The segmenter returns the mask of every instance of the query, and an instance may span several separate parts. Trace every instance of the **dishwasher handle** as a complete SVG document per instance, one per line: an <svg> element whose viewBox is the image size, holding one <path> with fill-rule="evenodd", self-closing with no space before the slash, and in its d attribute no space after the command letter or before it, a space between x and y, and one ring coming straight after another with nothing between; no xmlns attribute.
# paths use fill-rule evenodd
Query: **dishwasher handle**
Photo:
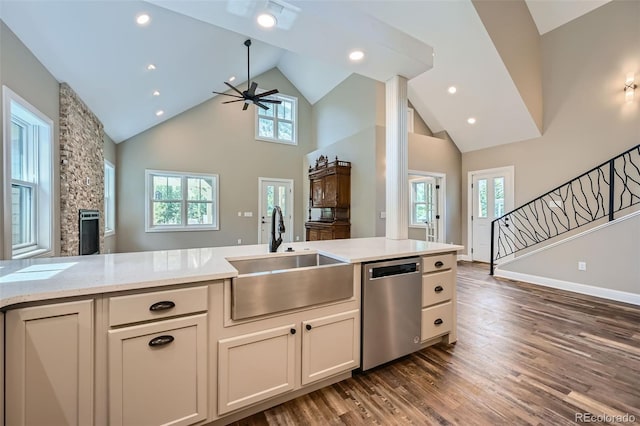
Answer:
<svg viewBox="0 0 640 426"><path fill-rule="evenodd" d="M392 276L412 274L415 273L420 273L420 262L411 262L407 263L399 264L387 266L373 267L369 269L369 280L379 279Z"/></svg>

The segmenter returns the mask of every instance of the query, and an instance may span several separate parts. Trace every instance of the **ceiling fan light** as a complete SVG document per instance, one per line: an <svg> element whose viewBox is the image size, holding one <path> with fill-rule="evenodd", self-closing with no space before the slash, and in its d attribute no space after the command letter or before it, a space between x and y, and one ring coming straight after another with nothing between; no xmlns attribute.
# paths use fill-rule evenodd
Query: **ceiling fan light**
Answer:
<svg viewBox="0 0 640 426"><path fill-rule="evenodd" d="M261 13L257 18L257 22L261 27L266 28L271 28L275 26L277 22L275 16L269 13Z"/></svg>

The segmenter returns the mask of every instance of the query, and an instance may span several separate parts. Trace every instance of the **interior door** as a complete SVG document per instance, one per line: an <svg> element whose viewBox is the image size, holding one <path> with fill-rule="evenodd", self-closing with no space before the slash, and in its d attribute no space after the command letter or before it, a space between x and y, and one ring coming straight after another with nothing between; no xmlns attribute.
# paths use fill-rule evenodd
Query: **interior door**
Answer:
<svg viewBox="0 0 640 426"><path fill-rule="evenodd" d="M490 250L491 228L491 222L505 213L513 209L513 199L512 174L509 169L504 169L494 172L477 174L473 175L471 222L472 220L472 247L471 256L473 261L490 262L491 256Z"/></svg>
<svg viewBox="0 0 640 426"><path fill-rule="evenodd" d="M263 244L268 243L270 237L271 227L271 217L275 206L279 206L282 211L285 224L285 232L282 236L283 242L293 242L293 195L292 190L293 184L292 180L261 178L259 180L260 189L259 234L259 243Z"/></svg>

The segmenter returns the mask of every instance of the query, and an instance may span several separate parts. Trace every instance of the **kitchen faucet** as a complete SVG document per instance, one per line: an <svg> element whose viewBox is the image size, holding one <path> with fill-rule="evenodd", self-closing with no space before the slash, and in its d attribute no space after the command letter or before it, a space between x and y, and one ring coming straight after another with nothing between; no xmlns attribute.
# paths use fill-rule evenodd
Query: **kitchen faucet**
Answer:
<svg viewBox="0 0 640 426"><path fill-rule="evenodd" d="M269 252L276 252L278 248L282 242L282 235L285 231L283 216L282 212L279 206L275 206L272 211L271 230L271 235L269 243ZM276 240L276 230L275 226L276 218L276 214L280 215L279 216L278 233L278 237Z"/></svg>

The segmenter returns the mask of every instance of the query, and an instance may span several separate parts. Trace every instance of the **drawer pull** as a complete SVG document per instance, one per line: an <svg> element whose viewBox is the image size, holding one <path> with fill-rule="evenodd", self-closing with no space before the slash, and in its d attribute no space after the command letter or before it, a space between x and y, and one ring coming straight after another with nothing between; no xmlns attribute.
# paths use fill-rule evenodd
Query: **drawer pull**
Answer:
<svg viewBox="0 0 640 426"><path fill-rule="evenodd" d="M438 261L436 262L435 262L434 266L437 268L439 268L445 265L444 264L442 261Z"/></svg>
<svg viewBox="0 0 640 426"><path fill-rule="evenodd" d="M310 331L312 328L313 327L309 324L308 323L305 327L307 331Z"/></svg>
<svg viewBox="0 0 640 426"><path fill-rule="evenodd" d="M438 293L442 292L444 290L442 286L439 285L434 288L434 290L437 294Z"/></svg>
<svg viewBox="0 0 640 426"><path fill-rule="evenodd" d="M153 304L149 307L149 310L153 312L166 310L171 309L175 307L175 303L171 301L161 301Z"/></svg>
<svg viewBox="0 0 640 426"><path fill-rule="evenodd" d="M296 334L296 330L295 328L291 328L290 331L291 334L294 335Z"/></svg>
<svg viewBox="0 0 640 426"><path fill-rule="evenodd" d="M440 318L439 318L434 321L434 325L439 325L443 324L444 321Z"/></svg>
<svg viewBox="0 0 640 426"><path fill-rule="evenodd" d="M150 340L148 344L150 347L154 347L163 346L169 344L174 341L174 337L170 335L163 335L154 338Z"/></svg>

